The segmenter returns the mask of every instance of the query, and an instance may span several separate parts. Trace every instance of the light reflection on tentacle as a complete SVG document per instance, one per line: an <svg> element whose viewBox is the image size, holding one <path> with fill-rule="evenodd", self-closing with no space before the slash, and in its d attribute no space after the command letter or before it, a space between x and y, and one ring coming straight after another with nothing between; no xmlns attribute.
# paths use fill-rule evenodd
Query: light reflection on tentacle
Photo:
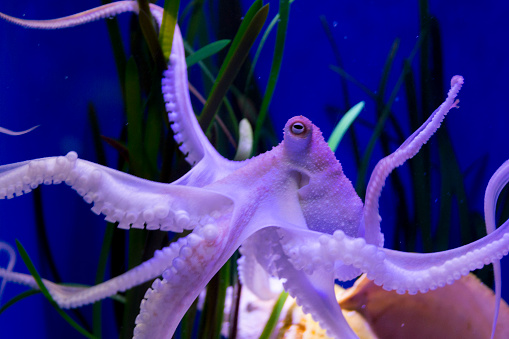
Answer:
<svg viewBox="0 0 509 339"><path fill-rule="evenodd" d="M4 250L7 254L9 258L5 269L1 268L0 269L0 270L4 270L9 273L13 270L15 264L16 258L16 254L13 248L8 244L2 241L0 241L0 252ZM8 280L0 274L1 283L0 286L0 301L1 303L1 298L3 294L3 291L5 287Z"/></svg>

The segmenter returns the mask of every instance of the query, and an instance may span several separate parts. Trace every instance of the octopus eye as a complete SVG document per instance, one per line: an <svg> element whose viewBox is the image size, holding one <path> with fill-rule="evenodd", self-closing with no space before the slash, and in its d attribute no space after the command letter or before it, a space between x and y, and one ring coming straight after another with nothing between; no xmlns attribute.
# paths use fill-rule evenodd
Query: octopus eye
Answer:
<svg viewBox="0 0 509 339"><path fill-rule="evenodd" d="M303 123L297 122L291 126L291 132L296 135L299 135L305 132L306 130L306 128Z"/></svg>

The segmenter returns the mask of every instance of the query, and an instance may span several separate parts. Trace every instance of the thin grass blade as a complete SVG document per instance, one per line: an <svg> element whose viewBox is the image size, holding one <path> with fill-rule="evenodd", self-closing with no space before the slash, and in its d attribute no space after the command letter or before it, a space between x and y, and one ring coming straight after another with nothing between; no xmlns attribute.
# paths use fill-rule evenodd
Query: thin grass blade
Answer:
<svg viewBox="0 0 509 339"><path fill-rule="evenodd" d="M226 39L222 39L224 40L219 40L211 43L203 47L186 58L187 67L190 67L199 62L217 53L227 46L232 40Z"/></svg>
<svg viewBox="0 0 509 339"><path fill-rule="evenodd" d="M149 8L149 4L148 0L136 0L138 4L139 8L139 14L138 16L140 27L152 57L157 67L159 72L162 73L166 68L166 63L164 55L158 40L157 36L153 22L154 22Z"/></svg>
<svg viewBox="0 0 509 339"><path fill-rule="evenodd" d="M35 280L40 290L50 303L56 310L58 314L62 316L67 322L71 326L87 338L96 339L94 335L90 333L73 320L56 302L52 297L47 289L43 283L41 278L28 254L21 243L16 238L16 245L22 259L30 273Z"/></svg>
<svg viewBox="0 0 509 339"><path fill-rule="evenodd" d="M163 16L160 33L159 34L159 43L162 49L165 61L167 63L170 55L172 46L175 27L177 23L180 0L166 0L164 4L164 9Z"/></svg>
<svg viewBox="0 0 509 339"><path fill-rule="evenodd" d="M363 109L365 105L365 101L362 101L352 107L341 119L333 131L328 141L328 144L332 151L335 153L340 142L350 126L360 113Z"/></svg>
<svg viewBox="0 0 509 339"><path fill-rule="evenodd" d="M254 140L254 149L256 149L260 135L261 130L269 108L271 100L275 90L281 67L289 19L290 3L288 0L280 0L279 5L279 11L280 19L278 23L275 46L269 79L258 117L255 125Z"/></svg>
<svg viewBox="0 0 509 339"><path fill-rule="evenodd" d="M140 81L137 66L135 60L131 57L127 62L125 79L127 120L127 146L129 153L130 167L133 174L140 176L141 166L141 162L143 158L143 140L142 136L143 116L141 106L141 96Z"/></svg>
<svg viewBox="0 0 509 339"><path fill-rule="evenodd" d="M283 291L280 295L278 299L273 308L269 318L266 324L262 333L259 338L262 339L269 339L273 331L277 324L280 314L288 296L288 293Z"/></svg>
<svg viewBox="0 0 509 339"><path fill-rule="evenodd" d="M231 57L225 59L218 76L199 118L200 124L203 130L207 131L210 126L222 100L244 61L248 56L250 48L256 39L264 24L268 14L269 6L265 5L252 15L252 20L248 22L248 14L245 18L238 33L235 37L228 53ZM256 1L248 12L251 13L253 7L259 1Z"/></svg>
<svg viewBox="0 0 509 339"><path fill-rule="evenodd" d="M5 311L11 306L20 301L30 296L41 293L41 291L32 289L23 292L17 295L8 301L3 305L0 308L0 315Z"/></svg>

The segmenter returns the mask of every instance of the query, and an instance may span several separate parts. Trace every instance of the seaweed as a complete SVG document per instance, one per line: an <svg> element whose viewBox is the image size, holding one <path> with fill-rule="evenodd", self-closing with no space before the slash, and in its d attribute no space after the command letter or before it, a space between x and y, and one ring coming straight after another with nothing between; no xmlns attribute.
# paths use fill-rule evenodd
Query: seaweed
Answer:
<svg viewBox="0 0 509 339"><path fill-rule="evenodd" d="M125 125L118 137L101 135L101 129L93 103L89 103L89 118L98 162L106 166L107 160L105 147L111 147L118 152L117 168L143 178L165 182L173 181L189 168L178 151L169 126L160 90L160 78L170 51L173 32L169 27L174 27L179 9L179 1L166 1L162 27L158 39L146 0L139 0L140 16L130 19L130 41L131 57L125 51L117 20L108 20L108 28L117 68L125 111ZM242 21L234 39L221 39L204 43L200 38L201 48L188 56L188 67L198 64L203 72L203 77L213 83L198 119L217 148L230 158L234 156L237 146L235 139L239 136L248 146L237 157L247 158L253 148L252 132L247 120L240 136L237 122L242 119L242 107L231 103L229 89L239 98L237 102L258 102L258 98L249 98L232 84L238 73L251 69L243 65L268 16L268 5L263 6L262 0L254 2ZM155 250L165 246L179 237L163 232L148 232L144 230L131 230L127 236L118 231L114 224L108 224L105 230L96 274L95 283L100 283L107 278L107 265L109 261L112 276L138 265L152 256ZM182 321L179 332L180 338L220 338L227 286L234 286L239 301L240 284L236 275L236 253L214 277L208 285L203 309L198 309L196 300ZM151 281L125 292L125 302L115 303L115 311L120 338L131 338L141 300ZM77 313L78 321L74 320L57 306L57 312L82 335L91 338L101 338L103 333L102 314L102 302L98 301L93 306L92 326L87 325L86 319ZM182 11L183 15L191 14L186 50L190 52L194 34L203 38L193 24L209 16L202 2L192 3ZM51 304L55 305L26 254L19 244L19 250L44 294ZM274 90L282 57L282 47L274 52L275 64L270 87ZM44 235L44 223L42 199L35 199L35 207L39 228ZM47 237L41 236L39 240L50 264L53 262ZM2 311L16 302L39 292L31 291L19 295L7 303ZM232 313L230 334L236 332L238 309L237 302L237 311ZM289 10L289 1L282 1L283 18L288 20ZM286 25L278 24L279 39L285 39ZM220 60L218 53L229 45L229 52ZM56 267L50 266L56 281L61 281ZM190 86L193 93L200 99L199 91L195 86ZM246 84L251 88L257 86L251 78ZM271 94L266 96L265 112L270 101ZM257 132L267 134L263 126L259 126ZM249 75L241 75L242 79L249 79Z"/></svg>
<svg viewBox="0 0 509 339"><path fill-rule="evenodd" d="M448 133L447 119L437 133L438 147L426 144L417 155L409 161L410 187L405 187L402 179L406 174L404 169L398 169L392 173L389 182L397 198L394 209L396 217L392 243L395 249L409 251L421 251L425 252L440 251L471 242L486 234L481 214L472 208L468 202L465 185L465 174L461 170ZM332 46L337 64L329 67L341 76L340 77L361 89L367 97L375 102L377 120L367 147L358 166L356 189L360 196L364 196L367 169L372 157L375 144L380 143L384 156L391 154L391 137L383 130L388 122L396 133L396 146L405 140L403 128L391 109L395 99L403 87L406 98L409 125L405 128L411 131L416 130L427 118L430 112L440 105L446 80L443 74L441 38L438 20L429 11L428 0L419 0L419 33L413 49L405 59L395 85L387 99L388 87L388 79L398 47L399 39L395 39L381 73L381 78L377 91L372 91L344 69L341 63L340 48L333 38L324 16L322 22L328 39ZM492 285L493 281L491 266L474 272L488 285ZM431 212L434 201L432 194L433 187L439 187L440 196L438 217L434 218ZM451 224L459 224L459 245L454 241L458 236L451 233ZM501 213L505 218L509 213L509 205L506 199L502 204ZM414 60L417 55L419 61L417 71L413 68ZM358 152L357 143L352 143L354 154ZM415 73L419 74L419 85L415 79ZM349 92L344 90L342 95L347 96Z"/></svg>
<svg viewBox="0 0 509 339"><path fill-rule="evenodd" d="M187 58L189 67L199 67L201 79L192 79L190 88L196 98L203 98L200 123L218 150L230 159L234 158L242 132L238 122L245 118L255 127L250 155L261 152L274 144L277 139L267 118L280 71L292 0L281 0L279 13L265 26L269 13L268 7L258 0L251 6L239 28L234 15L229 15L231 22L221 21L221 28L232 27L230 32L221 31L214 12L208 10L206 1L193 1L180 11L180 21L183 28L187 22L186 50L191 54ZM104 147L113 147L118 153L117 168L147 179L171 182L190 168L177 149L167 118L160 90L160 76L171 47L172 28L179 12L179 1L166 1L162 28L158 36L147 10L148 0L139 0L142 15L130 21L131 56L127 56L116 19L107 21L125 109L125 126L119 136L102 136L93 103L88 110L98 162L105 165L107 160ZM391 137L383 130L388 123L395 129L399 143L404 140L403 128L390 110L396 97L403 89L406 96L410 130L415 130L439 102L445 80L442 73L439 24L437 20L430 15L427 0L420 0L420 32L414 48L405 60L395 86L389 90L388 79L395 67L394 60L400 42L396 38L388 53L377 90L371 90L346 71L342 62L339 45L335 43L325 19L321 19L337 62L331 69L341 75L343 100L341 112L345 112L345 118L338 125L340 135L351 139L358 172L356 187L360 197L364 196L367 171L375 146L379 141L386 156L391 152ZM477 212L470 209L465 193L464 174L460 171L446 127L438 132L439 149L426 146L410 163L411 188L405 188L399 169L390 179L397 196L396 208L399 212L393 242L397 249L430 251L443 250L450 246L450 224L458 219L461 226L461 243L467 243L484 233L484 225ZM208 284L203 309L197 299L179 325L178 335L182 338L220 338L226 289L232 285L236 307L229 322L230 339L235 336L241 287L237 278L236 265L237 252ZM157 231L131 230L127 236L109 223L105 230L95 280L98 284L106 279L108 260L112 276L135 266L152 256L155 250L175 241L178 236ZM358 114L358 106L351 107L347 81L365 91L367 99L374 101L377 119L366 150L361 154L354 128L344 123L355 118L346 114L350 109ZM125 303L115 302L117 325L121 338L130 338L141 300L150 282L126 292ZM257 60L273 27L277 27L276 42L268 84L262 96L253 75ZM79 324L67 315L61 316L86 337L102 338L102 301L93 304L92 327L80 318ZM435 223L429 212L432 204L431 188L435 184L429 174L437 168L440 176L440 213ZM261 337L270 334L287 294L282 294ZM14 303L39 292L29 291L14 298L0 309L0 313ZM49 264L53 262L46 237L42 236L39 240ZM42 200L35 198L37 221L43 225ZM420 61L418 71L420 82L417 86L412 65L417 54ZM501 199L501 216L509 216L509 199ZM252 62L248 54L265 28ZM330 141L333 151L341 138ZM59 281L57 268L52 268L52 275ZM438 166L434 161L433 151L438 154ZM206 33L211 26L216 28L213 33ZM206 102L200 93L208 93ZM490 283L490 277L483 276L485 282ZM37 278L35 268L30 272ZM28 267L29 258L23 255Z"/></svg>

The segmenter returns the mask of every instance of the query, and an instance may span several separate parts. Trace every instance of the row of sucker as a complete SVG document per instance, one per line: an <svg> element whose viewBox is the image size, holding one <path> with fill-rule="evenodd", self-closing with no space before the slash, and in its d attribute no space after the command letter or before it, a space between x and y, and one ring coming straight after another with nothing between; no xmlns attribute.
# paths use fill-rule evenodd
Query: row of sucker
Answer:
<svg viewBox="0 0 509 339"><path fill-rule="evenodd" d="M69 152L65 157L63 156L39 159L23 163L18 167L14 167L0 174L0 199L10 199L16 196L20 196L30 192L41 184L59 184L76 176L75 166L78 155L74 152Z"/></svg>
<svg viewBox="0 0 509 339"><path fill-rule="evenodd" d="M175 140L179 146L180 151L186 156L186 160L192 165L201 160L203 156L203 150L199 148L199 140L195 140L194 130L195 126L192 126L192 120L196 119L190 103L187 81L187 71L183 43L178 26L175 31L174 40L167 70L163 72L162 89L165 105L174 135Z"/></svg>
<svg viewBox="0 0 509 339"><path fill-rule="evenodd" d="M332 296L333 304L323 304L331 301L326 297L322 295L323 291L317 290L312 281L309 272L309 268L305 271L296 267L293 260L288 257L288 248L284 249L285 240L289 232L281 232L283 235L279 242L272 242L272 246L275 252L274 261L280 279L286 279L283 283L285 291L295 298L298 305L301 306L304 313L311 314L314 320L319 323L322 328L326 330L328 335L332 337L338 337L338 327L343 327L341 334L341 338L354 338L347 329L348 327L342 315L340 307ZM332 295L334 281L331 276L330 282L322 281L322 284L330 283L330 286ZM323 271L323 267L319 268L318 266L312 271L321 270ZM335 314L330 313L331 310L336 310ZM304 252L309 253L308 251L304 248ZM331 315L335 320L330 319Z"/></svg>
<svg viewBox="0 0 509 339"><path fill-rule="evenodd" d="M221 212L215 210L210 213L197 214L186 209L178 199L171 198L170 203L165 204L165 202L157 203L152 206L147 206L142 210L136 210L133 206L131 210L126 210L114 205L113 202L102 200L100 194L93 192L88 192L85 197L85 201L95 203L91 210L98 215L103 214L106 220L113 223L118 222L118 227L122 229L127 229L132 228L154 230L159 229L162 231L170 231L180 233L186 230L192 230L207 220L216 218Z"/></svg>
<svg viewBox="0 0 509 339"><path fill-rule="evenodd" d="M177 62L176 57L172 54L170 57L170 68L163 73L164 77L162 83L162 90L164 99L166 104L165 106L168 113L169 120L174 123L170 125L174 133L174 138L179 146L179 150L186 156L186 160L191 164L194 164L200 160L201 156L193 151L193 147L187 142L189 138L186 131L185 124L180 118L181 116L180 112L178 112L176 102L176 97L174 81L174 75L175 73L174 68L171 64Z"/></svg>
<svg viewBox="0 0 509 339"><path fill-rule="evenodd" d="M334 270L341 269L346 265L350 265L366 273L367 277L386 290L395 290L401 294L406 292L410 294L423 293L452 283L474 270L499 260L509 253L509 233L501 235L489 243L478 248L474 247L467 252L442 261L438 264L427 267L417 266L426 261L426 255L412 258L412 254L408 254L407 262L414 260L415 266L407 264L408 268L394 263L384 249L367 243L364 238L352 238L345 235L343 231L338 230L332 235L321 234L318 239L310 237L304 238L286 236L281 239L283 249L289 260L296 269L302 270L307 274L312 274L316 269ZM341 278L342 272L335 271L335 278Z"/></svg>
<svg viewBox="0 0 509 339"><path fill-rule="evenodd" d="M186 245L181 247L179 255L173 259L170 266L162 273L162 279L156 279L146 293L140 305L140 312L136 319L136 325L133 339L150 338L170 338L178 323L188 307L187 303L192 301L197 297L207 280L204 276L213 268L209 263L211 258L217 255L218 248L221 244L221 231L215 218L204 222L185 238ZM163 333L154 333L154 331L166 331ZM181 286L185 286L185 293Z"/></svg>
<svg viewBox="0 0 509 339"><path fill-rule="evenodd" d="M97 301L111 296L119 292L125 291L133 287L160 276L164 270L170 266L172 261L181 254L185 247L189 245L186 238L181 238L163 249L155 251L154 257L144 262L138 266L118 276L100 284L87 288L80 288L58 285L46 280L43 281L50 293L59 306L63 308L74 308L93 303ZM0 277L7 281L29 286L38 290L37 284L31 275L13 272L0 268Z"/></svg>
<svg viewBox="0 0 509 339"><path fill-rule="evenodd" d="M376 246L371 244L367 244L364 238L356 238L348 237L342 230L336 230L333 235L323 234L316 237L300 237L296 236L292 237L288 235L282 238L281 242L283 249L291 262L296 269L301 270L310 275L317 269L323 269L327 271L335 271L334 277L341 280L345 279L348 280L357 276L362 272L377 270L383 263L386 255Z"/></svg>
<svg viewBox="0 0 509 339"><path fill-rule="evenodd" d="M18 166L8 165L12 167L0 172L0 199L9 199L29 192L42 184L59 184L63 182L72 187L89 204L93 203L91 210L98 215L103 214L108 222L114 223L118 222L118 227L122 229L136 228L141 229L145 227L149 230L159 229L163 231L181 232L192 229L219 213L218 211L190 211L183 201L177 197L166 195L153 204L144 201L145 196L157 201L157 193L141 192L139 187L134 187L138 178L133 177L128 179L135 184L123 187L117 182L124 179L115 172L101 166L79 159L75 152L69 152L66 156L52 157L33 160L22 163ZM140 178L140 188L143 183ZM179 189L177 185L175 189Z"/></svg>
<svg viewBox="0 0 509 339"><path fill-rule="evenodd" d="M105 220L112 223L118 222L118 228L124 229L128 229L132 228L141 229L145 227L149 230L153 230L170 231L179 233L185 230L192 230L198 225L203 218L210 217L207 215L202 216L198 215L193 215L178 206L179 204L175 202L169 206L162 204L156 204L155 206L147 207L142 211L127 211L114 205L113 203L104 201L97 197L97 194L89 192L90 199L84 199L88 202L95 202L92 211L97 215L101 214L105 215Z"/></svg>
<svg viewBox="0 0 509 339"><path fill-rule="evenodd" d="M509 234L504 234L503 236L485 246L471 250L464 254L445 261L439 265L435 265L426 269L414 270L396 265L387 260L385 270L371 272L367 271L367 277L386 290L395 290L401 294L407 292L411 294L422 293L450 284L466 275L471 271L479 269L500 259L509 253Z"/></svg>
<svg viewBox="0 0 509 339"><path fill-rule="evenodd" d="M380 227L379 204L379 199L386 180L390 173L409 159L415 156L421 148L439 128L449 110L456 106L456 98L464 82L463 77L457 75L451 78L451 86L446 99L432 114L422 126L409 137L406 140L396 151L379 161L375 167L372 173L366 189L364 212L365 234L368 243L383 245L383 240Z"/></svg>
<svg viewBox="0 0 509 339"><path fill-rule="evenodd" d="M177 258L188 245L186 238L181 238L168 246L160 250L156 250L153 257L123 274L116 277L103 283L90 288L79 294L63 300L54 299L63 307L74 308L100 300L110 296L118 292L123 292L133 287L155 278L161 275L163 271L169 267L171 262Z"/></svg>

